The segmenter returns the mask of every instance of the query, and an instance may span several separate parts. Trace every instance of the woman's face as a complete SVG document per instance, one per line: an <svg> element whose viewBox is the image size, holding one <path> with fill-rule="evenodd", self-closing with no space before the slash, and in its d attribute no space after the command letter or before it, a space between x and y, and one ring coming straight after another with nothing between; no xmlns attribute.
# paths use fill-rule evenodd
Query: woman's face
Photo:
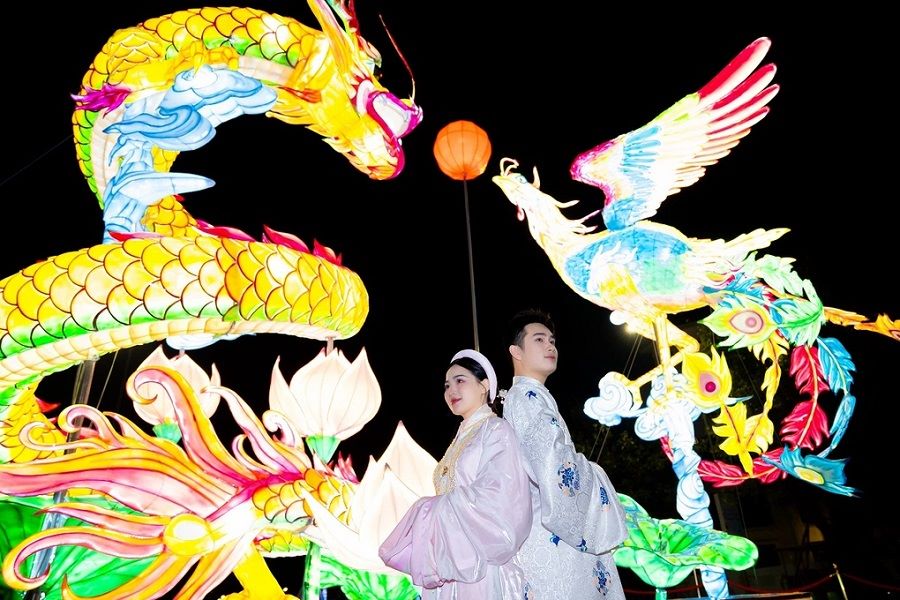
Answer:
<svg viewBox="0 0 900 600"><path fill-rule="evenodd" d="M478 380L472 372L458 365L452 365L447 372L444 387L444 398L452 413L465 419L486 403L487 393L487 382Z"/></svg>

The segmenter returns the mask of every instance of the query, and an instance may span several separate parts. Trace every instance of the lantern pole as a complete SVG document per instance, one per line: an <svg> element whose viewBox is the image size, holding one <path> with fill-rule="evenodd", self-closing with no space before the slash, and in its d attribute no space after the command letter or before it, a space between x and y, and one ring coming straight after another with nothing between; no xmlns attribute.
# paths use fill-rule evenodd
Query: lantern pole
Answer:
<svg viewBox="0 0 900 600"><path fill-rule="evenodd" d="M474 261L468 188L468 179L476 177L484 172L491 150L490 141L485 131L470 121L461 120L453 122L445 126L438 132L433 151L439 167L444 174L455 180L462 180L463 184L471 302L473 326L474 348L479 351L477 308L474 269Z"/></svg>
<svg viewBox="0 0 900 600"><path fill-rule="evenodd" d="M477 317L475 282L472 240L467 182L467 178L463 179L465 213L468 251L469 271L473 323L474 347L475 351L480 351L479 344Z"/></svg>
<svg viewBox="0 0 900 600"><path fill-rule="evenodd" d="M78 366L71 405L87 405L90 393L95 367L98 357L92 353L90 357ZM55 547L41 549L33 557L31 567L31 577L36 578L49 572L55 553ZM64 524L66 517L60 513L50 513L44 515L41 524L41 531L58 528ZM69 432L66 439L67 444L77 440L81 434L82 417L76 417L73 421L73 431ZM39 600L47 595L39 587L27 591L23 597L27 600ZM55 491L53 498L54 504L66 501L67 490ZM69 454L73 451L71 447L65 450L65 454Z"/></svg>

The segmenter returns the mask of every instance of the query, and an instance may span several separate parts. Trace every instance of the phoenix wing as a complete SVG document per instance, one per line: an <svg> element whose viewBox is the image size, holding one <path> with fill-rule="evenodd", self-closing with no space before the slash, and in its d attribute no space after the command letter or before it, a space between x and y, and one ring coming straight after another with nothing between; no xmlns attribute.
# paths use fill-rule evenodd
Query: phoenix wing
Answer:
<svg viewBox="0 0 900 600"><path fill-rule="evenodd" d="M778 86L771 83L776 71L774 63L758 67L772 44L768 38L759 38L741 52L703 88L686 96L644 126L593 148L577 156L569 171L574 179L600 188L606 195L602 214L606 227L611 230L621 229L654 215L667 197L694 183L704 175L707 166L714 164L729 153L769 111L767 104L778 92Z"/></svg>

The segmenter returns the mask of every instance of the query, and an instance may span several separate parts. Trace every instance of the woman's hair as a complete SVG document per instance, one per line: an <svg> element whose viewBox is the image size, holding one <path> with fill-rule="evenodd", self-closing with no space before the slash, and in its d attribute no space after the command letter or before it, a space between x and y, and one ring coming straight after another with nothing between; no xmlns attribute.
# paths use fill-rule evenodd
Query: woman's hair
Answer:
<svg viewBox="0 0 900 600"><path fill-rule="evenodd" d="M467 356L463 356L451 361L447 368L456 365L461 367L473 374L478 381L489 381L490 379L486 371L480 363L474 359ZM487 402L493 411L499 416L501 407L499 402L495 402L490 396L489 391L487 394Z"/></svg>
<svg viewBox="0 0 900 600"><path fill-rule="evenodd" d="M462 367L469 371L480 381L490 380L485 370L479 362L469 357L461 357L452 361L449 366L457 365Z"/></svg>

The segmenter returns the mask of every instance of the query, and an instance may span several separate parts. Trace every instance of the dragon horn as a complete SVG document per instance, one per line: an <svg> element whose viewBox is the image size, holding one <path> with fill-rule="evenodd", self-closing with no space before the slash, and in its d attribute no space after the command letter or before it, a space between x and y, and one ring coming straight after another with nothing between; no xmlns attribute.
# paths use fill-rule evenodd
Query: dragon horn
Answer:
<svg viewBox="0 0 900 600"><path fill-rule="evenodd" d="M332 11L331 4L326 0L308 0L308 4L327 37L334 52L336 62L340 71L345 72L349 71L353 63L351 56L352 50L349 44L349 36L339 25Z"/></svg>
<svg viewBox="0 0 900 600"><path fill-rule="evenodd" d="M352 0L349 7L345 4L344 0L326 0L328 4L332 9L341 19L344 25L345 30L349 34L353 28L358 30L358 20L356 17L356 12Z"/></svg>

